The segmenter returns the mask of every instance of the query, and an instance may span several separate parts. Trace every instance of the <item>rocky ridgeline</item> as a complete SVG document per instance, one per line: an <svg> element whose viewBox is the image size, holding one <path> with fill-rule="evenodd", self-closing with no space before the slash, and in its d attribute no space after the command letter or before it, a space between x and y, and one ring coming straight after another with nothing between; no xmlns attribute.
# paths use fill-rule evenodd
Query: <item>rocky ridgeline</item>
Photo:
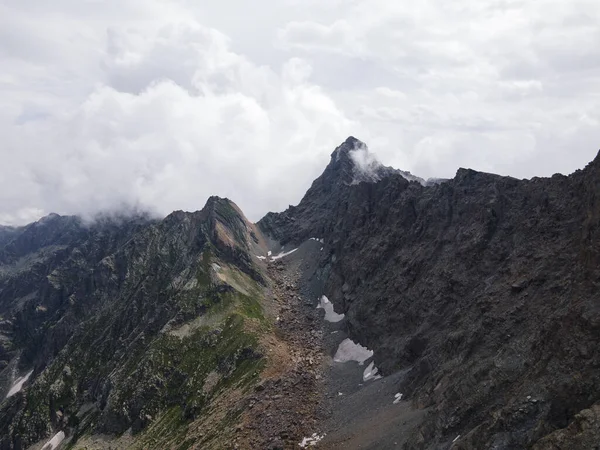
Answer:
<svg viewBox="0 0 600 450"><path fill-rule="evenodd" d="M572 175L520 180L460 168L455 178L428 188L391 171L375 183L347 183L352 158L339 158L349 153L348 141L333 154L329 165L299 204L280 214L270 214L258 223L265 233L295 244L313 235L324 236L325 244L319 270L326 275L325 293L345 316L352 336L375 351L376 364L388 375L399 370L408 371L397 387L414 406L429 411L426 420L412 431L407 448L502 449L541 448L590 448L585 443L600 442L600 430L594 427L600 394L599 311L597 299L600 274L600 157Z"/></svg>

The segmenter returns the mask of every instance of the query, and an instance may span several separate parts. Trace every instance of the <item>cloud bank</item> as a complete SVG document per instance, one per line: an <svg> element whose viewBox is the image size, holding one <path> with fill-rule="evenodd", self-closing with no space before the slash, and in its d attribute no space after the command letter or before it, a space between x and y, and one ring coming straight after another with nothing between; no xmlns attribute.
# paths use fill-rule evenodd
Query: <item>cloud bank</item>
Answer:
<svg viewBox="0 0 600 450"><path fill-rule="evenodd" d="M75 1L7 0L0 7L0 96L3 106L0 110L0 224L23 224L51 212L86 215L134 207L164 215L175 209L196 210L213 194L231 198L255 221L268 210L280 210L297 201L325 165L332 150L350 134L364 140L383 163L423 176L451 177L460 166L521 177L573 172L594 157L600 142L600 4L587 0L530 2L495 0L447 2L429 0L407 7L384 1L324 2L268 1L259 8L237 0L199 6L184 0Z"/></svg>

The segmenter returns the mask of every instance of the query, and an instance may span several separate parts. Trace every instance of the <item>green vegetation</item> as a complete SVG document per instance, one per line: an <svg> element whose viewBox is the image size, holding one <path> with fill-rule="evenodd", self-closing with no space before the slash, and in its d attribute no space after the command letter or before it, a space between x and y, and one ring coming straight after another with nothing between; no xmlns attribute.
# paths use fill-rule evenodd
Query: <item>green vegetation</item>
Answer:
<svg viewBox="0 0 600 450"><path fill-rule="evenodd" d="M128 277L119 289L117 298L99 299L96 313L86 322L81 322L67 344L26 393L26 404L13 419L18 433L26 438L25 444L29 445L50 435L61 416L72 429L77 440L87 435L121 433L131 428L134 435L134 449L171 448L176 441L182 450L199 441L197 436L190 440L190 426L195 430L208 420L212 425L202 438L203 443L220 438L236 424L242 411L235 406L215 422L213 410L223 397L232 392L244 392L252 386L265 363L259 349L258 336L270 328L262 309L263 287L236 267L228 265L216 258L217 250L208 242L197 260L186 263L189 271L178 272L171 269L180 256L174 251L168 251L166 265L136 265L135 274ZM75 441L68 448L79 448ZM228 203L224 208L236 212Z"/></svg>
<svg viewBox="0 0 600 450"><path fill-rule="evenodd" d="M202 327L182 339L166 334L158 338L152 345L147 358L142 367L131 376L128 385L137 387L144 386L143 390L147 391L149 381L154 383L154 388L159 388L154 397L161 399L161 404L151 411L147 402L148 411L144 413L156 415L157 419L140 435L136 445L140 448L162 448L168 442L183 442L190 422L201 419L206 414L211 401L227 389L245 389L251 385L264 365L263 357L258 352L257 336L246 331L244 323L248 318L236 311L227 316L225 320L215 327ZM239 412L220 425L221 433L228 430L239 414ZM124 392L123 399L126 401L140 394L135 391ZM213 386L207 383L211 375L215 381ZM146 371L144 367L152 367L151 372ZM221 309L226 301L217 306ZM211 315L219 312L211 310Z"/></svg>

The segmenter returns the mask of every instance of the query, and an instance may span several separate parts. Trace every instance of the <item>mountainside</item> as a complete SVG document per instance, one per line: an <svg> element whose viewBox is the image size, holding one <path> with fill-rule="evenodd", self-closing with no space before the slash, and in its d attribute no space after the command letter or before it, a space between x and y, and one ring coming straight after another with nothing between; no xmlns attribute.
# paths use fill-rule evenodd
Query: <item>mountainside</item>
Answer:
<svg viewBox="0 0 600 450"><path fill-rule="evenodd" d="M139 448L165 448L168 442L200 442L199 437L188 437L179 423L203 419L202 414L224 390L230 390L251 382L264 361L257 344L262 328L266 326L261 307L265 281L250 257L251 251L263 245L237 207L230 201L212 197L203 210L195 213L175 212L160 222L143 218L101 221L88 226L76 217L50 216L25 228L0 251L0 313L3 317L0 355L3 364L4 394L26 373L31 379L24 392L8 396L0 410L1 448L25 448L64 429L72 440L89 432L119 435L129 429L135 434L152 422L154 428L135 442ZM227 422L224 416L219 438L228 435ZM217 434L204 437L207 445L216 439ZM240 414L232 409L228 414Z"/></svg>
<svg viewBox="0 0 600 450"><path fill-rule="evenodd" d="M597 412L600 405L599 339L600 309L598 290L600 279L600 158L570 176L556 175L548 179L518 180L460 168L455 178L436 186L424 187L390 171L376 183L348 184L338 173L347 174L350 157L340 163L335 152L324 174L316 181L298 206L279 214L269 214L258 223L265 233L296 244L312 235L324 236L326 243L319 266L327 296L345 316L352 335L375 352L375 361L385 374L406 370L397 389L417 408L427 408L428 415L423 424L413 431L407 448L507 449L524 448L590 448L600 441Z"/></svg>
<svg viewBox="0 0 600 450"><path fill-rule="evenodd" d="M314 445L318 448L495 449L589 449L600 443L600 301L600 157L572 175L520 180L461 168L451 180L428 180L379 164L359 140L350 137L333 152L330 162L298 205L251 224L232 201L211 196L202 210L192 213L176 211L160 221L143 215L101 218L94 222L53 214L25 227L0 227L0 450L73 448L196 449L283 449Z"/></svg>

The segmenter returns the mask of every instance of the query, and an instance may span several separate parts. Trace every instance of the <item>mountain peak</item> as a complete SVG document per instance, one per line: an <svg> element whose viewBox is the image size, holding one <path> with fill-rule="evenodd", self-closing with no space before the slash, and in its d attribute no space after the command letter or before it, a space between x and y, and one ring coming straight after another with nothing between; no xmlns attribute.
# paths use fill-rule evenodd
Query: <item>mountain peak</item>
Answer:
<svg viewBox="0 0 600 450"><path fill-rule="evenodd" d="M393 173L403 173L393 168L384 166L377 158L374 154L370 152L366 144L353 136L350 136L339 146L335 150L331 156L331 160L325 171L324 175L329 172L337 180L341 181L345 184L357 184L361 182L376 182Z"/></svg>
<svg viewBox="0 0 600 450"><path fill-rule="evenodd" d="M381 179L380 169L384 167L371 152L370 153L366 144L353 136L350 136L339 146L334 151L331 155L331 159L323 174L324 177L332 182L341 182L344 184L355 184L364 181L372 182Z"/></svg>
<svg viewBox="0 0 600 450"><path fill-rule="evenodd" d="M332 160L339 161L345 159L349 159L351 152L362 149L367 149L366 144L353 136L349 136L342 144L335 149L331 156Z"/></svg>
<svg viewBox="0 0 600 450"><path fill-rule="evenodd" d="M203 209L213 210L221 205L225 205L232 204L233 202L227 198L223 198L218 196L213 195L208 198L205 205Z"/></svg>

